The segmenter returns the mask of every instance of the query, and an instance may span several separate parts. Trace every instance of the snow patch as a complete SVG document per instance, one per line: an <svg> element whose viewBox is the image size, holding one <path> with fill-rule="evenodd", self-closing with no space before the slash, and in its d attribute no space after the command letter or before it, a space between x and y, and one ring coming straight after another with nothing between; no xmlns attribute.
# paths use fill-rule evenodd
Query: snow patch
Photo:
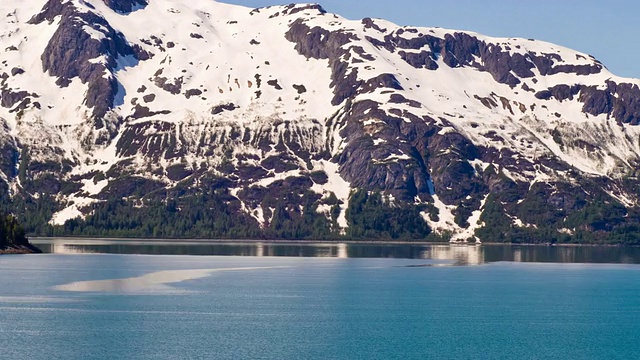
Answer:
<svg viewBox="0 0 640 360"><path fill-rule="evenodd" d="M433 221L427 212L421 212L422 217L436 234L442 235L447 233L451 233L451 242L464 242L473 239L478 243L481 241L475 236L475 231L485 225L479 222L480 217L487 199L488 195L485 196L481 202L479 209L474 211L468 220L469 224L467 228L460 227L455 221L455 216L453 213L457 207L452 205L447 205L442 202L437 195L433 195L434 205L438 210L438 221Z"/></svg>
<svg viewBox="0 0 640 360"><path fill-rule="evenodd" d="M350 183L344 180L339 173L339 165L326 160L313 161L314 171L324 171L328 177L328 182L322 185L314 184L311 190L325 197L332 193L343 203L340 206L340 213L337 220L339 225L342 229L346 229L348 227L348 223L346 219L346 211L348 207L349 199L352 189ZM327 209L319 207L319 212L325 212Z"/></svg>
<svg viewBox="0 0 640 360"><path fill-rule="evenodd" d="M87 193L90 195L97 195L109 184L109 180L107 180L107 179L96 182L95 183L93 179L88 179L90 180L83 180L82 182L83 184L82 191Z"/></svg>
<svg viewBox="0 0 640 360"><path fill-rule="evenodd" d="M95 199L79 197L71 196L68 202L68 206L54 214L49 222L52 225L56 225L60 226L65 224L69 220L77 218L85 219L86 214L81 211L81 209L94 203L99 201Z"/></svg>
<svg viewBox="0 0 640 360"><path fill-rule="evenodd" d="M480 222L480 218L489 195L487 193L481 201L479 209L472 212L472 215L468 218L469 227L455 234L452 238L452 242L462 242L471 239L475 238L475 243L480 243L480 239L475 236L475 230L485 226L485 224Z"/></svg>

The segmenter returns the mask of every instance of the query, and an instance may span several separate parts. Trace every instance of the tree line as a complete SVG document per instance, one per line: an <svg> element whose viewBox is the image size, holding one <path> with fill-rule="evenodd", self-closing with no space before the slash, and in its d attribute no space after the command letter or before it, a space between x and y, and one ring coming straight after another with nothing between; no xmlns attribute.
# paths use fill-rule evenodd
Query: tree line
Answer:
<svg viewBox="0 0 640 360"><path fill-rule="evenodd" d="M15 217L11 215L0 214L0 249L6 248L10 246L28 246L29 244L25 232L24 228L20 225Z"/></svg>

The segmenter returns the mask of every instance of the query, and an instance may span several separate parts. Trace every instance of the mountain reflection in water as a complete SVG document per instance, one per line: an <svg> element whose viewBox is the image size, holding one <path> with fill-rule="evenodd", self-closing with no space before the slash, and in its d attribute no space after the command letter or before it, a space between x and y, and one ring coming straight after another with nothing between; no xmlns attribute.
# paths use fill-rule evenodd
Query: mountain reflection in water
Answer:
<svg viewBox="0 0 640 360"><path fill-rule="evenodd" d="M640 248L583 246L528 246L506 245L448 245L347 243L241 242L171 241L134 241L54 238L31 240L34 244L46 253L82 254L87 253L110 254L177 255L218 256L285 257L369 258L395 258L431 260L450 265L478 265L486 263L503 261L512 262L571 263L619 263L640 264Z"/></svg>

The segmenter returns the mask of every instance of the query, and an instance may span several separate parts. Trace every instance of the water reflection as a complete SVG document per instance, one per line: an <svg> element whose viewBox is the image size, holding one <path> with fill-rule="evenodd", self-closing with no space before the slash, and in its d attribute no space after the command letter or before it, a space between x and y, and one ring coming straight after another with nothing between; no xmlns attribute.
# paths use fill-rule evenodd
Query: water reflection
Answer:
<svg viewBox="0 0 640 360"><path fill-rule="evenodd" d="M255 270L274 269L279 267L252 267L248 268L199 269L189 270L173 270L156 272L137 277L118 279L74 282L53 287L56 290L70 292L98 292L132 294L130 293L143 294L174 293L180 291L170 286L171 284L208 277L217 272L230 271L242 271Z"/></svg>
<svg viewBox="0 0 640 360"><path fill-rule="evenodd" d="M344 243L304 243L292 244L253 242L241 243L210 243L196 242L110 241L92 240L54 239L40 240L36 239L31 242L46 253L65 254L82 254L86 253L123 254L168 255L248 256L257 257L325 257L338 258L361 257L382 257L375 254L381 253L379 249L367 248L353 248ZM388 257L400 257L391 252Z"/></svg>
<svg viewBox="0 0 640 360"><path fill-rule="evenodd" d="M476 265L498 261L519 262L592 263L640 263L640 248L577 246L526 246L504 245L448 245L384 244L356 243L288 243L266 242L182 242L160 241L108 241L85 239L34 239L33 243L46 253L78 254L87 253L122 254L223 256L279 257L372 258L391 258L422 259L440 261L457 265Z"/></svg>
<svg viewBox="0 0 640 360"><path fill-rule="evenodd" d="M423 252L423 258L436 260L453 261L457 264L466 265L479 265L484 263L484 248L477 245L449 245L445 246L432 246Z"/></svg>

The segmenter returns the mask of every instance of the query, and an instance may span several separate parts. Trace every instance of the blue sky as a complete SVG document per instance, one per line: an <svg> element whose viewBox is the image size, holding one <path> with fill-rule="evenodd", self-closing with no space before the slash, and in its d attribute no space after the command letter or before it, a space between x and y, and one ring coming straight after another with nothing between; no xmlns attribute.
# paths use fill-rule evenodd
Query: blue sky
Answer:
<svg viewBox="0 0 640 360"><path fill-rule="evenodd" d="M602 62L616 75L640 78L640 8L640 0L538 0L534 1L520 0L359 0L320 0L319 2L327 11L337 13L349 19L360 19L365 17L384 18L400 25L431 26L473 31L491 36L533 38L554 43L593 55ZM293 2L272 0L218 0L251 7L258 7Z"/></svg>

